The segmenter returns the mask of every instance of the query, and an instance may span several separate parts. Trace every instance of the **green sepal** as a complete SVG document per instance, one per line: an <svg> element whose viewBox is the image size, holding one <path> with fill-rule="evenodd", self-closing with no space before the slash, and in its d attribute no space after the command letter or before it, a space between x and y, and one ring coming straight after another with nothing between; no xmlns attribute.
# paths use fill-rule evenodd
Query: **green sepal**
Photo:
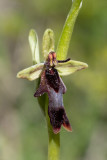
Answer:
<svg viewBox="0 0 107 160"><path fill-rule="evenodd" d="M32 56L33 64L35 64L40 63L39 52L39 48L38 37L35 31L36 30L31 29L33 30L30 30L28 40L29 38L30 49L31 47Z"/></svg>
<svg viewBox="0 0 107 160"><path fill-rule="evenodd" d="M42 46L42 50L45 60L48 56L49 52L54 51L54 34L53 30L49 29L47 29L44 33L43 38Z"/></svg>
<svg viewBox="0 0 107 160"><path fill-rule="evenodd" d="M34 65L19 72L18 71L17 78L19 78L26 79L30 81L32 81L40 77L41 74L44 66L44 63L40 63L35 65Z"/></svg>
<svg viewBox="0 0 107 160"><path fill-rule="evenodd" d="M71 61L61 63L57 63L59 64L55 67L58 71L59 73L59 75L64 76L68 75L80 70L87 68L88 66L86 63L78 61L70 60Z"/></svg>

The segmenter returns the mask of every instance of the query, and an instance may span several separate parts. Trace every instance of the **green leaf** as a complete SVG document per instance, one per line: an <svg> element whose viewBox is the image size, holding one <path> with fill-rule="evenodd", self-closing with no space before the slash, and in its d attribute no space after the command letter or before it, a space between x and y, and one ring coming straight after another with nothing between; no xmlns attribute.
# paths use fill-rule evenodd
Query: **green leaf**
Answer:
<svg viewBox="0 0 107 160"><path fill-rule="evenodd" d="M73 0L72 6L68 15L64 26L61 34L57 48L56 54L57 52L57 58L58 60L62 60L66 59L67 54L69 46L70 41L74 26L77 16L82 5L82 0Z"/></svg>
<svg viewBox="0 0 107 160"><path fill-rule="evenodd" d="M38 37L35 31L36 30L31 29L33 30L30 30L29 35L29 42L32 54L33 64L40 63L39 52L39 46L38 41Z"/></svg>
<svg viewBox="0 0 107 160"><path fill-rule="evenodd" d="M44 66L44 63L41 63L34 65L19 72L18 71L17 78L19 78L26 79L32 81L40 77L42 70Z"/></svg>
<svg viewBox="0 0 107 160"><path fill-rule="evenodd" d="M42 45L43 47L42 51L45 59L46 59L50 51L54 51L54 34L53 30L49 29L47 29L44 33L43 37L43 41Z"/></svg>
<svg viewBox="0 0 107 160"><path fill-rule="evenodd" d="M58 63L58 64L55 68L58 70L59 74L59 75L64 76L71 74L82 69L84 69L88 67L88 65L86 63L78 61L70 60L70 61L62 63Z"/></svg>

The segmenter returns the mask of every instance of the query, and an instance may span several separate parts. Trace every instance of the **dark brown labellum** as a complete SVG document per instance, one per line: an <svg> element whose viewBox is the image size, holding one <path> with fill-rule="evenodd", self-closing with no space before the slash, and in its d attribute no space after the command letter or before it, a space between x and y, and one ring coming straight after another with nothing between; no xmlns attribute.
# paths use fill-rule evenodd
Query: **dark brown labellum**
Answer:
<svg viewBox="0 0 107 160"><path fill-rule="evenodd" d="M66 130L67 129L68 131L72 131L72 129L70 125L69 121L66 115L63 103L63 98L62 93L63 95L66 91L66 88L56 69L54 67L56 66L54 66L56 58L54 52L50 52L48 58L47 62L45 64L45 68L41 75L41 80L40 85L35 94L33 95L36 97L43 95L45 93L47 93L49 98L48 115L49 113L50 120L51 126L52 124L53 132L56 134L60 131L61 127L62 124ZM51 64L51 65L48 64L52 63ZM51 57L52 59L49 58ZM54 57L54 61L53 59Z"/></svg>

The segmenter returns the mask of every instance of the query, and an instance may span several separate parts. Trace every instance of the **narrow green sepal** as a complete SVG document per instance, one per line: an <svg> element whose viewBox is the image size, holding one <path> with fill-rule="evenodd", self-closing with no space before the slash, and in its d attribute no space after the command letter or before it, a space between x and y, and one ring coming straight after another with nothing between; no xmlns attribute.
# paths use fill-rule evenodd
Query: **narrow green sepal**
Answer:
<svg viewBox="0 0 107 160"><path fill-rule="evenodd" d="M54 34L53 30L49 29L47 29L44 33L43 37L43 41L42 46L43 46L42 51L45 59L46 59L50 51L54 51Z"/></svg>
<svg viewBox="0 0 107 160"><path fill-rule="evenodd" d="M30 49L31 47L32 56L33 64L35 64L40 63L39 52L39 48L38 37L35 31L36 30L31 29L33 30L30 30L28 40L29 38Z"/></svg>
<svg viewBox="0 0 107 160"><path fill-rule="evenodd" d="M32 81L40 77L41 74L44 66L44 63L40 63L35 65L34 65L19 72L18 71L17 78L19 78L26 79L30 81Z"/></svg>
<svg viewBox="0 0 107 160"><path fill-rule="evenodd" d="M58 70L59 74L59 75L64 76L68 75L80 70L87 68L88 66L86 63L78 61L70 60L70 61L62 63L58 63L58 64L55 68Z"/></svg>

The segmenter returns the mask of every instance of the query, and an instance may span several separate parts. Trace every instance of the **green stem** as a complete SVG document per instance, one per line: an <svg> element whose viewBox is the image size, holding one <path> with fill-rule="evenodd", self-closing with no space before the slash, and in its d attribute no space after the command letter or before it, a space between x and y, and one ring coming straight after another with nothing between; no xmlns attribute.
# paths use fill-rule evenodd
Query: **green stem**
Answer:
<svg viewBox="0 0 107 160"><path fill-rule="evenodd" d="M48 115L48 98L46 95L45 108L46 118L48 130L48 139L49 137L48 142L48 160L59 160L60 150L60 134L58 133L59 134L54 134L52 128L52 127L50 123L50 119Z"/></svg>

